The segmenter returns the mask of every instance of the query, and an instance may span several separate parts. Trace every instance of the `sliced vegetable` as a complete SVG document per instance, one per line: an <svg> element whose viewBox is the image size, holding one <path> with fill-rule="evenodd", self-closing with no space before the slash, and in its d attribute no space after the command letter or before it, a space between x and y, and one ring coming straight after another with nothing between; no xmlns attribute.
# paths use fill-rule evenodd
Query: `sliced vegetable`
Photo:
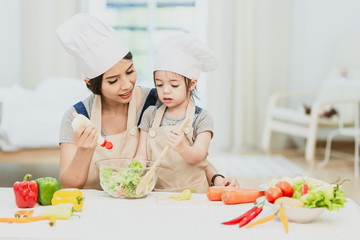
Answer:
<svg viewBox="0 0 360 240"><path fill-rule="evenodd" d="M311 191L313 190L311 189L318 187L318 186L329 185L329 184L320 180L302 176L303 177L297 177L293 179L292 185L294 189L294 193L292 197L298 199L299 199L308 192Z"/></svg>
<svg viewBox="0 0 360 240"><path fill-rule="evenodd" d="M341 187L341 185L344 181L337 180L334 184L330 184L321 180L303 176L292 178L287 178L286 182L287 181L293 186L294 192L292 198L297 199L304 203L304 207L311 208L325 208L331 211L333 210L337 210L343 207L346 201L346 196L344 192ZM273 180L273 183L269 186L275 185L280 180Z"/></svg>
<svg viewBox="0 0 360 240"><path fill-rule="evenodd" d="M222 194L222 201L226 204L231 204L250 203L255 202L258 197L264 196L264 192L262 191L255 190L251 189L225 189L225 190Z"/></svg>
<svg viewBox="0 0 360 240"><path fill-rule="evenodd" d="M326 208L331 211L333 210L337 210L344 206L344 204L346 201L346 196L344 192L341 188L337 188L332 185L326 185L324 186L319 186L315 188L310 191L305 195L300 198L301 201L305 203L305 207L311 208L322 207Z"/></svg>
<svg viewBox="0 0 360 240"><path fill-rule="evenodd" d="M27 217L32 216L32 215L34 212L34 210L27 210L29 211L25 210L20 210L15 213L15 218Z"/></svg>
<svg viewBox="0 0 360 240"><path fill-rule="evenodd" d="M192 190L187 189L183 190L180 194L176 196L177 195L173 194L168 198L174 199L179 201L188 200L191 198L191 193L196 190L193 190Z"/></svg>
<svg viewBox="0 0 360 240"><path fill-rule="evenodd" d="M143 167L141 163L137 160L133 160L130 164L129 168L123 171L119 172L114 170L110 167L100 167L100 174L103 186L112 196L116 196L120 197L124 196L135 197L137 196L136 191L137 186L140 182L143 177L141 174L143 171ZM150 187L152 184L152 180L149 184Z"/></svg>

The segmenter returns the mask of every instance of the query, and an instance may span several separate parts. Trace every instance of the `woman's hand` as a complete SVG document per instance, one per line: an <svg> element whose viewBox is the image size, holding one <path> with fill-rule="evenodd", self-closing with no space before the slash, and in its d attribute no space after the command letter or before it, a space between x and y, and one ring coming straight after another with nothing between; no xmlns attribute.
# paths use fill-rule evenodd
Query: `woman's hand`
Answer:
<svg viewBox="0 0 360 240"><path fill-rule="evenodd" d="M91 149L95 149L97 145L97 142L98 134L96 126L93 124L89 124L80 127L74 132L73 141L79 148Z"/></svg>
<svg viewBox="0 0 360 240"><path fill-rule="evenodd" d="M219 186L232 187L239 187L239 184L236 178L234 177L229 177L223 178L219 176L215 178L214 183L215 186Z"/></svg>
<svg viewBox="0 0 360 240"><path fill-rule="evenodd" d="M186 146L184 140L185 136L184 133L178 130L174 130L170 132L170 134L168 138L168 145L174 149L174 150L178 152L182 152L182 151Z"/></svg>

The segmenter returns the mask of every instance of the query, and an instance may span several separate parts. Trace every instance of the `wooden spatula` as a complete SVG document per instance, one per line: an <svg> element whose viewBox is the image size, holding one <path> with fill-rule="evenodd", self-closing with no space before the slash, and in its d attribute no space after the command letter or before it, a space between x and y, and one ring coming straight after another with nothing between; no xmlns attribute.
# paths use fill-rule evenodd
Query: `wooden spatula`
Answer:
<svg viewBox="0 0 360 240"><path fill-rule="evenodd" d="M153 177L153 175L155 172L156 168L165 157L169 151L171 147L168 144L163 150L148 172L147 172L143 178L139 183L136 189L136 195L138 195L144 191ZM188 124L190 121L190 119L189 118L185 118L181 124L178 129L179 131L183 132L185 128Z"/></svg>

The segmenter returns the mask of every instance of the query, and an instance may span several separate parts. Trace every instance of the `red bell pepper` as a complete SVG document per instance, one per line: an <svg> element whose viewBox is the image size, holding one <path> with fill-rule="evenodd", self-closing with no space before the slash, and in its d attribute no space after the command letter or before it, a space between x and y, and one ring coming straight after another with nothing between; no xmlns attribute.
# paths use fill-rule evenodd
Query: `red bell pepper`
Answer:
<svg viewBox="0 0 360 240"><path fill-rule="evenodd" d="M31 180L32 175L28 174L24 177L23 183L18 181L14 183L13 188L15 196L16 205L20 208L30 208L34 207L37 202L38 198L38 186L36 182L37 181Z"/></svg>

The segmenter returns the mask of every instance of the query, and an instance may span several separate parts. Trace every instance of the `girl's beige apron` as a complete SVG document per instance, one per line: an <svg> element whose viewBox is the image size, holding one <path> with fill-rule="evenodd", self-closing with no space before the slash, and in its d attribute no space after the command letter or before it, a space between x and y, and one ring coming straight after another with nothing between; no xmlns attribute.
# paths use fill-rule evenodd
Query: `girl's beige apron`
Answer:
<svg viewBox="0 0 360 240"><path fill-rule="evenodd" d="M161 162L157 182L154 191L159 191L180 192L186 189L195 189L197 193L206 193L208 188L208 184L205 172L205 169L207 165L206 160L196 165L191 164L185 161L177 152L171 149L166 156ZM166 106L164 104L157 110L153 124L148 133L147 148L148 158L155 161L167 144L168 136L171 130L177 129L177 126L159 126L166 110ZM195 113L195 105L191 100L187 106L186 117L190 118L193 121ZM193 128L188 126L183 130L187 140L186 143L192 145Z"/></svg>
<svg viewBox="0 0 360 240"><path fill-rule="evenodd" d="M106 136L106 140L112 142L113 148L109 150L103 147L99 146L96 147L90 166L88 177L84 188L101 189L101 188L96 165L95 166L95 162L102 159L115 158L133 158L136 152L139 138L139 131L137 127L136 120L136 98L134 93L130 101L128 109L127 130L119 134L114 135ZM93 106L90 119L96 126L100 131L101 127L101 96L96 94Z"/></svg>

